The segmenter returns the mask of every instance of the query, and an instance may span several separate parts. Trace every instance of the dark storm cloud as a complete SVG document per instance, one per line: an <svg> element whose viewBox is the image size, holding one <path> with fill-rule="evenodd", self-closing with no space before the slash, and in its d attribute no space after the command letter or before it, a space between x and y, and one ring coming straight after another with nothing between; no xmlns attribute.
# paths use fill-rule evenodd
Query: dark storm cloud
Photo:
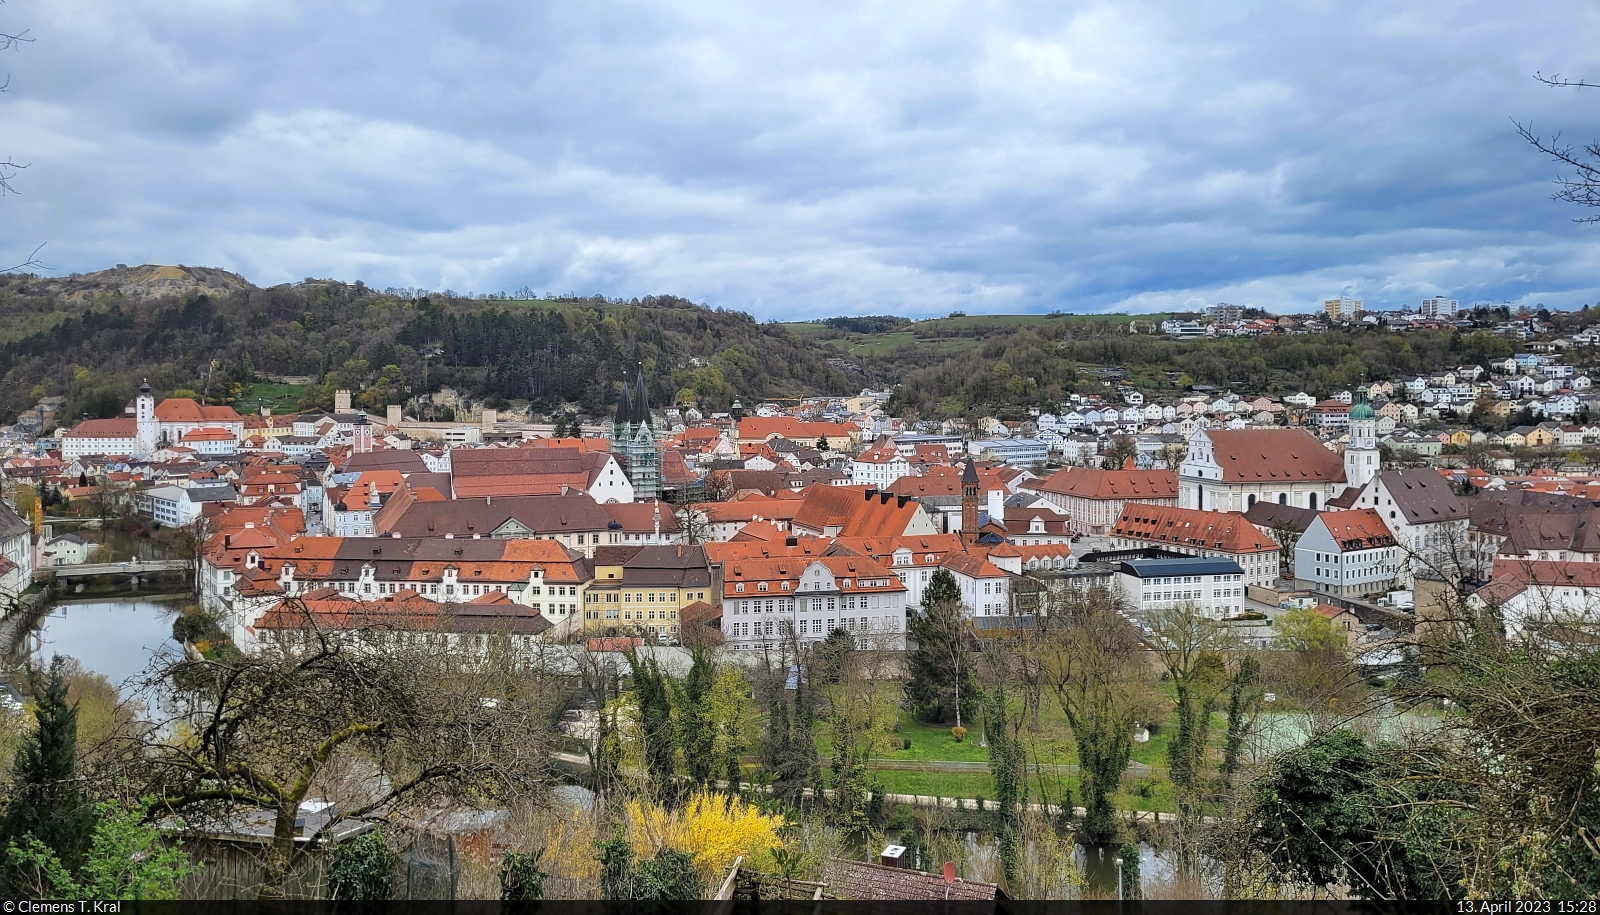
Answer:
<svg viewBox="0 0 1600 915"><path fill-rule="evenodd" d="M1431 295L1565 305L1600 300L1598 233L1548 198L1554 169L1514 136L1512 116L1583 139L1600 132L1600 95L1551 92L1529 78L1536 69L1591 76L1600 20L1587 4L1201 4L986 3L638 4L450 3L18 0L0 8L5 25L30 28L37 41L9 59L13 91L0 102L0 153L35 163L3 206L8 254L49 240L47 263L63 272L145 261L226 266L264 284L323 274L387 285L639 295L665 291L774 318L859 311L1158 310L1222 300L1292 310L1344 291L1388 307Z"/></svg>

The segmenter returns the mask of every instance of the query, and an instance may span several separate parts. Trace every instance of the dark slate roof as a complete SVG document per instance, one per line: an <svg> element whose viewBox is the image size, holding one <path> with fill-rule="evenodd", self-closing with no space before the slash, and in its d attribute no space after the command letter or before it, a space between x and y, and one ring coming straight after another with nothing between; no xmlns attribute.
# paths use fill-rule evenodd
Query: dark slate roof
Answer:
<svg viewBox="0 0 1600 915"><path fill-rule="evenodd" d="M1466 519L1470 516L1466 500L1455 493L1446 479L1432 468L1385 471L1380 476L1382 483L1408 522L1414 524ZM1377 506L1382 510L1387 506Z"/></svg>
<svg viewBox="0 0 1600 915"><path fill-rule="evenodd" d="M1318 512L1311 509L1266 502L1257 502L1244 513L1246 519L1257 526L1270 529L1281 526L1298 533L1304 533L1318 516Z"/></svg>
<svg viewBox="0 0 1600 915"><path fill-rule="evenodd" d="M0 502L0 540L5 540L31 533L31 525L20 517L6 504Z"/></svg>
<svg viewBox="0 0 1600 915"><path fill-rule="evenodd" d="M1186 575L1228 574L1242 574L1242 569L1237 563L1231 560L1208 558L1186 558L1184 559L1150 559L1125 561L1120 564L1119 571L1141 578Z"/></svg>

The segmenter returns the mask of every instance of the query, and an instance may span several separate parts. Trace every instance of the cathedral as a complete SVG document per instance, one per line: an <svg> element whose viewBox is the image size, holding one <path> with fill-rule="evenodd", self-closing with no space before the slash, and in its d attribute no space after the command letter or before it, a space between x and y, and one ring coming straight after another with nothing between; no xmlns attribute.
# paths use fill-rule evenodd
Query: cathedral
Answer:
<svg viewBox="0 0 1600 915"><path fill-rule="evenodd" d="M621 465L633 487L635 501L656 500L660 495L661 455L653 427L642 370L633 385L624 380L611 433L611 452Z"/></svg>

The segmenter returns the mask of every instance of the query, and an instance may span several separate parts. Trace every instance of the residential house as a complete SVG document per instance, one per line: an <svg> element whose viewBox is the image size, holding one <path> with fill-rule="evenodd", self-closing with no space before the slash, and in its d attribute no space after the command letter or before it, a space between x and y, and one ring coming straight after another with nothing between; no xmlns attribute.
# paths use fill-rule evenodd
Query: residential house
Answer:
<svg viewBox="0 0 1600 915"><path fill-rule="evenodd" d="M1346 597L1361 597L1392 589L1399 571L1400 553L1398 542L1376 510L1367 508L1347 511L1321 511L1299 538L1295 547L1295 586Z"/></svg>

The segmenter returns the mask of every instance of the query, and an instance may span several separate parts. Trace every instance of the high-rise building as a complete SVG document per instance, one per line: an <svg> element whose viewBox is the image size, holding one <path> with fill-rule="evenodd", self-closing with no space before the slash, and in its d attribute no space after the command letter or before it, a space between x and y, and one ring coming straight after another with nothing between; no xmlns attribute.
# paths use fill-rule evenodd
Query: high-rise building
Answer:
<svg viewBox="0 0 1600 915"><path fill-rule="evenodd" d="M1345 296L1324 300L1324 310L1328 319L1338 321L1346 321L1358 319L1363 309L1363 301Z"/></svg>
<svg viewBox="0 0 1600 915"><path fill-rule="evenodd" d="M1420 313L1423 317L1440 318L1454 317L1459 311L1458 301L1441 297L1422 299Z"/></svg>
<svg viewBox="0 0 1600 915"><path fill-rule="evenodd" d="M641 501L658 498L661 492L660 485L661 454L653 430L653 422L648 404L645 382L641 370L634 385L624 381L611 434L611 451L621 465L633 487L635 501Z"/></svg>

